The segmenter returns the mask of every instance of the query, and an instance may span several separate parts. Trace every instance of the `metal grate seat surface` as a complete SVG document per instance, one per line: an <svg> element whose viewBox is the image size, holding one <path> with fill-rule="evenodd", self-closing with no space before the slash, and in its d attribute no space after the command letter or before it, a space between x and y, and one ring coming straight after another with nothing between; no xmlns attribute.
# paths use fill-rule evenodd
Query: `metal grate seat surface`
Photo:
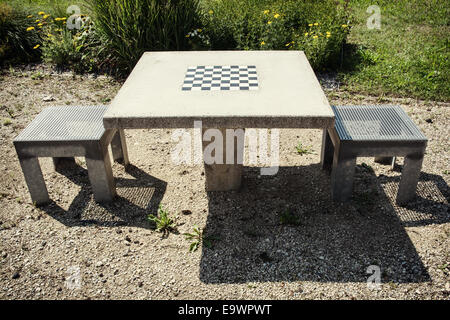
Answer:
<svg viewBox="0 0 450 320"><path fill-rule="evenodd" d="M400 106L388 105L358 105L354 106L332 106L335 116L335 127L340 139L350 141L426 141L427 139Z"/></svg>
<svg viewBox="0 0 450 320"><path fill-rule="evenodd" d="M49 107L45 109L13 140L22 142L31 141L75 141L98 140L101 138L105 131L103 124L103 115L107 108L106 106L59 106L55 107Z"/></svg>

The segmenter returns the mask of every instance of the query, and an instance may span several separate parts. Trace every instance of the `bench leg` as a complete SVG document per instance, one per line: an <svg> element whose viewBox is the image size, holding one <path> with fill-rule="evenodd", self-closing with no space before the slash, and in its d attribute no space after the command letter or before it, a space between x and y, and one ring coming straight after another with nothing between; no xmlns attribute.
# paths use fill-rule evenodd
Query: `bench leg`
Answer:
<svg viewBox="0 0 450 320"><path fill-rule="evenodd" d="M423 154L418 155L406 156L404 160L404 166L402 172L398 191L396 200L397 204L401 205L405 204L412 199L415 195L423 160Z"/></svg>
<svg viewBox="0 0 450 320"><path fill-rule="evenodd" d="M75 158L73 157L53 157L53 160L54 168L56 172L60 172L68 168L72 167L76 165Z"/></svg>
<svg viewBox="0 0 450 320"><path fill-rule="evenodd" d="M350 154L345 152L342 148L335 148L332 168L331 179L331 187L332 197L333 201L341 202L345 202L351 199L352 193L354 176L356 161L356 156Z"/></svg>
<svg viewBox="0 0 450 320"><path fill-rule="evenodd" d="M375 157L374 160L376 162L382 164L390 165L393 169L394 168L396 157Z"/></svg>
<svg viewBox="0 0 450 320"><path fill-rule="evenodd" d="M32 201L37 205L48 203L50 201L48 193L42 173L39 162L37 157L31 157L23 158L19 157L19 159L21 166L25 179L27 185L31 196Z"/></svg>
<svg viewBox="0 0 450 320"><path fill-rule="evenodd" d="M109 202L113 200L116 194L115 184L107 146L102 147L99 143L99 145L90 146L87 156L86 154L86 161L89 177L93 191L95 200L98 202Z"/></svg>
<svg viewBox="0 0 450 320"><path fill-rule="evenodd" d="M118 129L112 140L111 145L112 152L114 161L121 163L126 167L129 163L128 153L127 149L126 140L124 132L124 130L120 129Z"/></svg>
<svg viewBox="0 0 450 320"><path fill-rule="evenodd" d="M328 132L328 129L323 129L322 145L321 156L321 161L322 169L330 169L333 161L333 157L334 149L333 144Z"/></svg>

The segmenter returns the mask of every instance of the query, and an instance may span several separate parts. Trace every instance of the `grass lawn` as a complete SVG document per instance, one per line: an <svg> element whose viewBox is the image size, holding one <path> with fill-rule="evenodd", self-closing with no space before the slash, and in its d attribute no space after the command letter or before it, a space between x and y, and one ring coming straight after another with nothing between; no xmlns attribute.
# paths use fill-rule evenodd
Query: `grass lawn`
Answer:
<svg viewBox="0 0 450 320"><path fill-rule="evenodd" d="M365 94L381 96L385 95L404 96L413 98L446 101L450 101L450 51L449 47L450 31L450 7L448 1L436 0L402 0L392 1L352 0L351 5L355 19L349 39L350 46L345 52L345 70L339 73L340 78L344 83L344 90ZM366 22L371 13L366 12L367 8L375 3L381 8L381 29L367 29Z"/></svg>

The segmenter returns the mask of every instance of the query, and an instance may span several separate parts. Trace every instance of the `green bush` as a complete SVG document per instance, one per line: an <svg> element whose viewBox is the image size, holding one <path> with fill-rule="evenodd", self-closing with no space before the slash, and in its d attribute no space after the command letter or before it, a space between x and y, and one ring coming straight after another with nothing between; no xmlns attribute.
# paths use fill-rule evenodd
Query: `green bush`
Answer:
<svg viewBox="0 0 450 320"><path fill-rule="evenodd" d="M75 29L71 30L66 27L66 17L58 17L52 20L42 29L43 33L43 39L42 50L44 61L51 63L60 68L69 68L76 72L104 71L101 64L108 59L102 48L102 42L98 34L90 17L84 15L80 15L80 29Z"/></svg>
<svg viewBox="0 0 450 320"><path fill-rule="evenodd" d="M145 51L160 50L186 50L191 48L191 44L186 34L200 27L200 21L199 0L88 0L98 32L107 39L105 45L112 54L111 61L116 63L122 71L130 71Z"/></svg>
<svg viewBox="0 0 450 320"><path fill-rule="evenodd" d="M40 55L39 49L40 39L37 33L27 31L27 27L29 23L28 15L25 11L13 8L7 4L0 2L0 64L7 62L26 62L38 59Z"/></svg>
<svg viewBox="0 0 450 320"><path fill-rule="evenodd" d="M237 49L244 50L287 50L292 49L305 51L313 67L317 69L334 66L338 60L340 51L348 33L349 12L347 8L348 1L325 0L321 1L281 0L211 0L203 2L204 13L203 17L204 31L209 45L212 49L227 50Z"/></svg>

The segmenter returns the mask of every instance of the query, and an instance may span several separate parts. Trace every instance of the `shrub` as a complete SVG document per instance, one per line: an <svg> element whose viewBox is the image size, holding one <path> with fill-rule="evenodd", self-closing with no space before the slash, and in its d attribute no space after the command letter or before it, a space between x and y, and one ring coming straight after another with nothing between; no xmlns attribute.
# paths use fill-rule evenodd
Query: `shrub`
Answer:
<svg viewBox="0 0 450 320"><path fill-rule="evenodd" d="M105 44L114 55L117 65L125 71L130 71L145 51L160 50L183 50L190 49L191 45L187 35L191 31L200 28L199 0L89 0L90 8L94 14L95 24L99 32L108 40Z"/></svg>
<svg viewBox="0 0 450 320"><path fill-rule="evenodd" d="M27 26L29 22L28 14L22 10L13 8L5 3L0 2L0 64L7 62L5 61L16 62L26 62L38 59L40 55L39 49L36 45L40 44L40 39L37 33L27 31Z"/></svg>
<svg viewBox="0 0 450 320"><path fill-rule="evenodd" d="M212 49L229 50L235 49L246 50L303 50L314 68L319 69L335 65L338 60L340 51L348 33L348 24L349 15L347 7L348 1L341 1L325 0L320 2L293 0L211 0L205 2L203 20L205 34Z"/></svg>

